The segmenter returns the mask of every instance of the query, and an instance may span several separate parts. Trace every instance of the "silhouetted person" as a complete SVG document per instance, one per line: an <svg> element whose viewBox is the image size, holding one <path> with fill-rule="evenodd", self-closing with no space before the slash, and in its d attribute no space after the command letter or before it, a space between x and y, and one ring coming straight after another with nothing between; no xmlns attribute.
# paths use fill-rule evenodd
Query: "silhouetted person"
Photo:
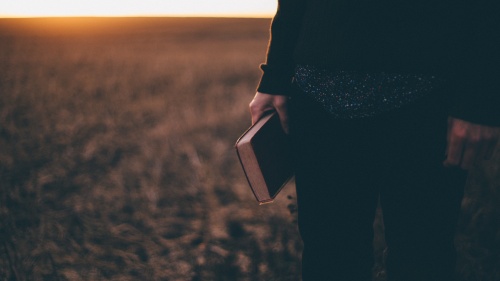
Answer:
<svg viewBox="0 0 500 281"><path fill-rule="evenodd" d="M373 263L373 221L379 196L383 211L386 239L388 247L387 272L389 281L434 280L453 280L456 255L453 241L467 172L475 163L490 158L499 138L500 114L500 65L499 61L500 7L496 2L450 1L395 1L281 0L271 26L271 38L258 91L250 105L253 123L267 111L276 109L294 144L300 234L304 243L302 268L304 281L343 280L370 280Z"/></svg>

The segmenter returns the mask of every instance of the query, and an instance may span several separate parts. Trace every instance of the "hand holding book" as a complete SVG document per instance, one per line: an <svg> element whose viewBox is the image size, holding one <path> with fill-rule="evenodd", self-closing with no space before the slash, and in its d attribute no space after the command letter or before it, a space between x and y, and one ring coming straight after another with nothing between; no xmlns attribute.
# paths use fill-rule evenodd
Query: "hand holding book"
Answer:
<svg viewBox="0 0 500 281"><path fill-rule="evenodd" d="M283 130L288 134L288 97L283 95L273 95L259 92L258 91L249 105L252 117L252 124L254 124L264 116L271 111L276 111L280 119Z"/></svg>

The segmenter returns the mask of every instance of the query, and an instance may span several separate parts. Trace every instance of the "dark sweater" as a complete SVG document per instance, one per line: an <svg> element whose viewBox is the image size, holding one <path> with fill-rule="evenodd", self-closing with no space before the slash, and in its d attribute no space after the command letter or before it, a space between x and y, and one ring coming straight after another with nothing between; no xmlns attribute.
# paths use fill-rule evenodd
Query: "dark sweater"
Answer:
<svg viewBox="0 0 500 281"><path fill-rule="evenodd" d="M266 63L261 66L263 75L257 91L271 94L288 95L295 64L309 64L331 69L364 71L368 72L379 71L399 73L433 74L446 80L446 94L450 102L450 114L455 117L476 123L500 126L500 4L495 1L482 2L480 7L469 0L413 0L280 0L277 13L271 25L271 38L268 50Z"/></svg>

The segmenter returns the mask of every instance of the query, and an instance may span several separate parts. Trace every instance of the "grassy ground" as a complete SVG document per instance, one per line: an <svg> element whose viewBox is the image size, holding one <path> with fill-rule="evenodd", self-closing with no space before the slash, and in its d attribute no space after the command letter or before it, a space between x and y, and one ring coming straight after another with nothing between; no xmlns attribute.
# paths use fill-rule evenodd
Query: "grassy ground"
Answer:
<svg viewBox="0 0 500 281"><path fill-rule="evenodd" d="M257 66L264 59L269 19L148 19L76 19L0 20L0 280L298 280L301 244L296 229L294 184L286 188L274 204L258 206L247 186L233 150L234 141L250 122L247 108L260 74ZM460 251L459 271L465 280L499 280L500 165L496 159L475 170L470 179L457 239ZM375 224L376 280L384 280L382 227L379 217Z"/></svg>

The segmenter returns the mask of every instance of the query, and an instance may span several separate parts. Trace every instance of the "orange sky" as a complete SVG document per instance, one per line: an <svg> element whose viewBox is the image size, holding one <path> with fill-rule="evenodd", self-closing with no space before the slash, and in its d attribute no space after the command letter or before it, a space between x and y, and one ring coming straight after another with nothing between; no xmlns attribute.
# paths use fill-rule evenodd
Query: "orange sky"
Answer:
<svg viewBox="0 0 500 281"><path fill-rule="evenodd" d="M220 16L269 17L273 15L276 9L277 0L6 0L0 2L0 17L36 17L59 16Z"/></svg>

